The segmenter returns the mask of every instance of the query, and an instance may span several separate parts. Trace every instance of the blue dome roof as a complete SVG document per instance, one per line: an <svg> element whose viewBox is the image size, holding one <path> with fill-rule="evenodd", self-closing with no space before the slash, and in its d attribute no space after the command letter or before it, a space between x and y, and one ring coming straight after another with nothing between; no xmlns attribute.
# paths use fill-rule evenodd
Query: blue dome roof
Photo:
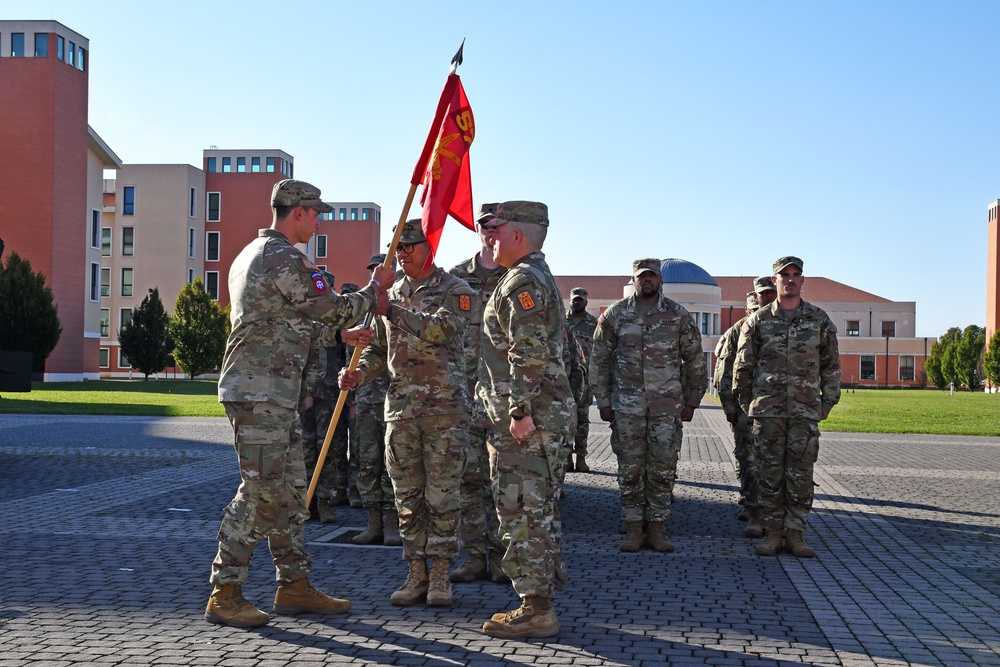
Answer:
<svg viewBox="0 0 1000 667"><path fill-rule="evenodd" d="M662 261L660 274L664 283L683 283L704 284L718 286L717 282L703 269L699 266L685 260L673 258L669 258Z"/></svg>

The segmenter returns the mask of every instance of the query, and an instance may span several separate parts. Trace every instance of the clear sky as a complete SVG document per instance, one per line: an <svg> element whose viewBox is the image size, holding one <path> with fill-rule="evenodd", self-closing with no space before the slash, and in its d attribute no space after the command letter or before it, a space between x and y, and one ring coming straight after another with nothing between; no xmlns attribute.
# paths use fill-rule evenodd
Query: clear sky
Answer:
<svg viewBox="0 0 1000 667"><path fill-rule="evenodd" d="M459 69L478 127L471 153L475 202L529 199L547 202L553 220L545 250L555 274L626 274L637 256L682 257L717 275L766 275L774 258L792 253L803 258L805 276L824 276L896 301L917 301L917 335L938 336L949 327L985 323L987 206L1000 196L1000 59L997 55L1000 1L731 1L404 2L380 1L190 2L0 0L2 19L54 19L90 39L90 124L125 163L201 163L202 149L278 148L295 157L296 176L322 187L325 200L374 201L382 207L384 242L397 219L452 56L466 37L465 64ZM478 245L473 234L452 221L446 228L438 263L447 267L471 255Z"/></svg>

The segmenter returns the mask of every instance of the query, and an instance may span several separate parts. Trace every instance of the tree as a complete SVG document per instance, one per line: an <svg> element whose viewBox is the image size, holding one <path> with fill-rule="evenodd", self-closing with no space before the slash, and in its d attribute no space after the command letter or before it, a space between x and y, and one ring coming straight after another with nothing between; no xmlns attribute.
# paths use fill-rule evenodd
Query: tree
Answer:
<svg viewBox="0 0 1000 667"><path fill-rule="evenodd" d="M177 362L191 379L221 366L229 330L229 321L228 312L220 308L205 290L201 278L195 278L194 282L185 286L177 296L173 315L170 319L169 330L174 343L174 355Z"/></svg>
<svg viewBox="0 0 1000 667"><path fill-rule="evenodd" d="M925 361L924 368L928 378L932 385L939 389L947 388L948 382L945 378L941 367L943 352L943 346L938 342L933 342L930 353Z"/></svg>
<svg viewBox="0 0 1000 667"><path fill-rule="evenodd" d="M148 380L149 375L160 372L166 368L173 345L168 330L168 316L159 297L158 288L154 287L149 292L140 305L133 313L130 323L118 331L118 339L122 354L126 357L131 365L144 375L144 380Z"/></svg>
<svg viewBox="0 0 1000 667"><path fill-rule="evenodd" d="M954 347L955 351L955 369L956 375L965 386L971 391L978 391L982 384L982 374L980 370L980 360L985 344L985 330L977 325L968 325Z"/></svg>
<svg viewBox="0 0 1000 667"><path fill-rule="evenodd" d="M62 328L51 288L45 285L45 276L32 270L30 262L14 251L7 256L6 267L0 261L0 350L31 352L34 372L43 372L45 361L60 339Z"/></svg>
<svg viewBox="0 0 1000 667"><path fill-rule="evenodd" d="M949 383L953 383L956 388L961 385L961 380L958 375L955 367L956 355L956 347L961 338L962 332L960 328L956 327L951 327L946 333L939 338L939 343L941 347L941 371L946 387Z"/></svg>
<svg viewBox="0 0 1000 667"><path fill-rule="evenodd" d="M992 337L989 342L988 348L984 356L983 366L985 376L991 385L995 388L1000 387L1000 329Z"/></svg>

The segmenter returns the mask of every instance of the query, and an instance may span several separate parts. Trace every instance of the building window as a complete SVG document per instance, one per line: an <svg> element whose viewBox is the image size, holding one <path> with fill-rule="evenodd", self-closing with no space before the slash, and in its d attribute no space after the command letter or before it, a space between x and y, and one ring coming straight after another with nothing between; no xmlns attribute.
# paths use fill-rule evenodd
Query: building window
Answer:
<svg viewBox="0 0 1000 667"><path fill-rule="evenodd" d="M189 228L188 243L188 257L193 259L195 256L195 228Z"/></svg>
<svg viewBox="0 0 1000 667"><path fill-rule="evenodd" d="M123 206L122 215L135 215L135 186L124 186L123 191Z"/></svg>
<svg viewBox="0 0 1000 667"><path fill-rule="evenodd" d="M358 208L351 208L351 215L350 219L353 220L358 220Z"/></svg>
<svg viewBox="0 0 1000 667"><path fill-rule="evenodd" d="M101 212L95 209L92 209L91 216L91 231L90 235L91 239L91 248L97 249L101 247L101 227L100 222Z"/></svg>
<svg viewBox="0 0 1000 667"><path fill-rule="evenodd" d="M63 61L65 57L65 39L61 36L57 36L57 56L58 60Z"/></svg>
<svg viewBox="0 0 1000 667"><path fill-rule="evenodd" d="M251 160L251 173L259 173L261 170L261 163L259 157L253 157Z"/></svg>
<svg viewBox="0 0 1000 667"><path fill-rule="evenodd" d="M197 191L195 187L191 187L189 191L190 194L189 199L189 217L194 218L196 217L196 201Z"/></svg>
<svg viewBox="0 0 1000 667"><path fill-rule="evenodd" d="M111 277L111 268L101 268L101 297L110 297L111 289L110 283Z"/></svg>
<svg viewBox="0 0 1000 667"><path fill-rule="evenodd" d="M701 313L701 331L702 335L711 335L710 322L710 313Z"/></svg>
<svg viewBox="0 0 1000 667"><path fill-rule="evenodd" d="M219 222L221 218L221 192L209 192L207 196L207 222Z"/></svg>
<svg viewBox="0 0 1000 667"><path fill-rule="evenodd" d="M860 321L856 320L848 320L846 323L846 335L849 337L860 337Z"/></svg>
<svg viewBox="0 0 1000 667"><path fill-rule="evenodd" d="M347 218L347 209L345 208L340 208L339 211L339 219L342 220L346 220Z"/></svg>
<svg viewBox="0 0 1000 667"><path fill-rule="evenodd" d="M246 157L237 157L237 173L246 173Z"/></svg>
<svg viewBox="0 0 1000 667"><path fill-rule="evenodd" d="M99 301L100 295L100 287L99 285L101 268L99 263L95 262L91 262L90 283L90 299L93 303Z"/></svg>
<svg viewBox="0 0 1000 667"><path fill-rule="evenodd" d="M67 57L66 61L68 65L74 66L75 62L75 55L76 47L75 42L69 41L67 51Z"/></svg>
<svg viewBox="0 0 1000 667"><path fill-rule="evenodd" d="M275 158L269 156L266 160L266 173L273 173L275 170Z"/></svg>
<svg viewBox="0 0 1000 667"><path fill-rule="evenodd" d="M187 273L187 284L193 284L194 278L194 269L192 268L188 268Z"/></svg>
<svg viewBox="0 0 1000 667"><path fill-rule="evenodd" d="M362 208L362 220L368 220L369 218L369 213L370 209L366 208Z"/></svg>
<svg viewBox="0 0 1000 667"><path fill-rule="evenodd" d="M47 57L48 47L48 33L34 33L34 57Z"/></svg>
<svg viewBox="0 0 1000 667"><path fill-rule="evenodd" d="M77 64L77 68L81 71L85 71L85 51L83 47L79 47L78 52Z"/></svg>
<svg viewBox="0 0 1000 667"><path fill-rule="evenodd" d="M325 265L317 265L317 268L321 271L325 271L327 270L327 266Z"/></svg>
<svg viewBox="0 0 1000 667"><path fill-rule="evenodd" d="M133 290L134 272L132 268L121 268L121 296L125 297L129 297L133 296Z"/></svg>
<svg viewBox="0 0 1000 667"><path fill-rule="evenodd" d="M104 257L111 257L111 252L112 232L111 228L104 227L101 231L101 255Z"/></svg>
<svg viewBox="0 0 1000 667"><path fill-rule="evenodd" d="M108 338L110 335L110 309L102 308L100 312L100 334L102 338Z"/></svg>
<svg viewBox="0 0 1000 667"><path fill-rule="evenodd" d="M327 257L327 235L317 235L316 256L318 258L323 258Z"/></svg>
<svg viewBox="0 0 1000 667"><path fill-rule="evenodd" d="M122 247L121 252L122 256L130 256L134 255L134 227L122 227Z"/></svg>
<svg viewBox="0 0 1000 667"><path fill-rule="evenodd" d="M110 364L110 352L109 348L100 348L99 353L99 368L109 368Z"/></svg>
<svg viewBox="0 0 1000 667"><path fill-rule="evenodd" d="M119 368L131 368L131 365L127 358L119 346L118 364Z"/></svg>
<svg viewBox="0 0 1000 667"><path fill-rule="evenodd" d="M218 300L219 276L219 271L207 271L205 274L205 287L206 291L213 300Z"/></svg>
<svg viewBox="0 0 1000 667"><path fill-rule="evenodd" d="M913 381L915 377L915 360L914 356L902 355L899 358L899 381Z"/></svg>
<svg viewBox="0 0 1000 667"><path fill-rule="evenodd" d="M119 331L125 328L131 324L132 314L133 311L132 308L121 308L120 311L119 327Z"/></svg>
<svg viewBox="0 0 1000 667"><path fill-rule="evenodd" d="M210 173L215 173L217 169L217 159L214 157L209 157L207 160L207 171Z"/></svg>
<svg viewBox="0 0 1000 667"><path fill-rule="evenodd" d="M875 355L860 355L860 380L875 380L876 376L875 367L876 369L875 359Z"/></svg>
<svg viewBox="0 0 1000 667"><path fill-rule="evenodd" d="M222 173L229 173L232 171L231 166L231 158L227 157L222 157Z"/></svg>
<svg viewBox="0 0 1000 667"><path fill-rule="evenodd" d="M882 337L895 337L895 321L882 321L881 325L882 333Z"/></svg>
<svg viewBox="0 0 1000 667"><path fill-rule="evenodd" d="M220 232L207 232L206 237L206 250L205 257L206 261L219 261L220 247Z"/></svg>
<svg viewBox="0 0 1000 667"><path fill-rule="evenodd" d="M24 44L24 33L11 33L11 50L10 55L13 57L22 57L25 55Z"/></svg>

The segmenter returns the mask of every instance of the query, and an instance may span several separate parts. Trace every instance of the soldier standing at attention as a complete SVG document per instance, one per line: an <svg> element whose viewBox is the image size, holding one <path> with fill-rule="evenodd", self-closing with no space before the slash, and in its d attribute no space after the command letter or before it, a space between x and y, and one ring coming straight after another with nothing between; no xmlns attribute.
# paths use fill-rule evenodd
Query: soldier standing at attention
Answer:
<svg viewBox="0 0 1000 667"><path fill-rule="evenodd" d="M589 293L582 287L571 288L570 308L565 319L583 353L583 367L585 376L583 380L583 393L577 402L578 412L577 428L575 438L575 446L576 462L571 456L567 463L567 471L586 473L591 470L585 460L589 435L590 411L593 395L587 375L593 347L593 337L597 324L597 318L587 311Z"/></svg>
<svg viewBox="0 0 1000 667"><path fill-rule="evenodd" d="M230 267L231 327L219 382L219 398L233 427L242 482L233 501L226 508L218 536L219 550L212 564L211 581L214 587L204 614L209 623L251 628L266 624L270 616L243 598L242 592L257 541L267 538L279 585L275 596L274 611L282 614L343 612L350 608L350 602L330 597L314 589L306 579L312 565L304 541L306 474L299 434L298 402L304 394L304 372L315 320L339 328L358 322L367 312L385 312L389 304L382 285L392 284L391 271L376 272L370 284L358 294L343 296L334 293L320 271L292 244L308 242L318 228L320 214L333 209L321 200L319 189L302 181L288 179L277 182L272 191L273 224L242 250ZM369 330L340 331L339 338L353 344L365 344L372 338Z"/></svg>
<svg viewBox="0 0 1000 667"><path fill-rule="evenodd" d="M431 606L451 606L453 598L448 570L459 554L458 530L460 485L467 439L469 401L463 346L465 328L473 309L474 290L465 282L433 264L424 268L430 251L419 219L407 221L399 239L399 262L405 276L388 290L391 303L386 314L375 322L375 340L362 354L357 371L341 371L341 389L352 388L362 381L371 382L387 368L391 377L385 404L387 449L386 464L393 485L404 558L408 564L408 575L403 585L391 595L391 604L405 607L424 600ZM427 560L434 559L428 575Z"/></svg>
<svg viewBox="0 0 1000 667"><path fill-rule="evenodd" d="M761 515L765 531L764 539L756 546L757 556L776 555L782 548L782 528L787 529L785 549L799 558L812 558L816 554L803 537L814 496L813 471L819 448L819 424L839 401L841 372L836 327L824 311L802 299L801 290L804 280L802 259L787 255L774 262L772 279L777 288L777 299L769 306L758 310L743 323L734 367L733 390L740 405L753 421L756 468L758 474Z"/></svg>
<svg viewBox="0 0 1000 667"><path fill-rule="evenodd" d="M675 548L665 535L664 522L669 516L678 459L682 441L682 422L690 421L707 388L708 379L700 334L687 310L661 293L660 259L646 258L633 262L634 294L609 306L601 316L595 333L590 377L602 421L611 422L626 533L619 547L622 552L636 552L644 545L643 521L646 529L645 542L656 551L671 552Z"/></svg>
<svg viewBox="0 0 1000 667"><path fill-rule="evenodd" d="M464 564L452 572L450 577L453 582L469 582L487 577L498 583L510 582L500 565L504 549L499 529L490 477L489 455L487 449L487 433L490 423L483 406L473 399L471 407L468 448L461 487L461 519L459 532L463 547L468 555ZM475 308L465 335L465 357L470 396L474 397L482 339L482 320L484 307L506 270L493 261L491 245L493 230L483 227L481 223L494 219L497 203L488 203L480 206L476 221L477 231L480 241L480 250L470 259L450 269L450 273L466 281L478 294L474 302Z"/></svg>
<svg viewBox="0 0 1000 667"><path fill-rule="evenodd" d="M563 360L567 340L562 297L541 251L549 224L547 207L539 202L509 201L498 205L493 219L480 224L493 230L493 260L507 269L484 310L484 335L477 390L492 424L488 442L494 498L506 549L501 563L522 601L520 608L496 614L482 626L487 635L499 638L548 637L559 633L559 624L553 608L553 592L560 539L554 519L559 479L576 426L576 408Z"/></svg>
<svg viewBox="0 0 1000 667"><path fill-rule="evenodd" d="M746 315L731 326L720 338L715 349L716 365L714 379L725 415L732 428L734 436L734 453L737 463L737 471L741 486L740 504L744 506L738 518L749 521L743 532L745 537L758 538L763 536L759 507L757 478L753 455L753 439L748 417L734 396L732 385L733 371L741 328L747 317L761 307L767 306L776 298L777 292L770 276L763 276L753 280L754 291L747 294Z"/></svg>

